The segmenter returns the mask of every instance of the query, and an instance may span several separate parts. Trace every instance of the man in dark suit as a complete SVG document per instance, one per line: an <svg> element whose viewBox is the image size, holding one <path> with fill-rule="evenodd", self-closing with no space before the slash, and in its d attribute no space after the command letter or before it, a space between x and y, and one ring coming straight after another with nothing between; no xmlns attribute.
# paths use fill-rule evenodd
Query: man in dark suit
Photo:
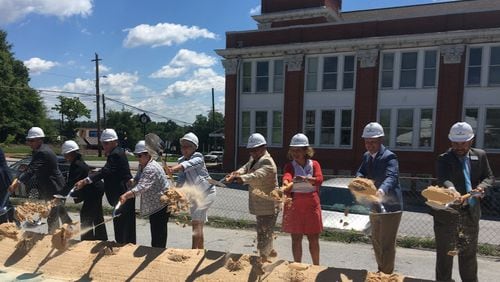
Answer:
<svg viewBox="0 0 500 282"><path fill-rule="evenodd" d="M373 204L370 214L371 232L371 239L379 271L390 275L394 271L397 234L402 215L402 193L399 181L399 165L397 156L383 145L384 129L378 122L370 122L365 126L362 136L364 140L366 151L363 156L362 162L356 174L357 177L364 177L372 180L377 188L376 194L379 200L379 202Z"/></svg>
<svg viewBox="0 0 500 282"><path fill-rule="evenodd" d="M20 182L26 185L33 180L37 185L39 192L40 199L48 201L53 200L53 196L60 193L63 189L65 180L61 172L58 167L57 157L50 147L42 142L45 135L42 129L38 127L32 127L28 132L26 139L28 146L33 150L32 159L25 171L21 173L16 184L10 186L11 193L18 187ZM59 205L51 208L47 218L48 232L53 233L60 226L59 217L63 223L71 223L72 221L63 205Z"/></svg>
<svg viewBox="0 0 500 282"><path fill-rule="evenodd" d="M494 183L494 178L485 151L471 147L474 136L472 128L467 122L457 122L451 127L448 137L451 142L451 148L439 156L437 163L437 169L438 185L455 191L458 196L477 191L477 195L468 200L464 200L457 209L457 214L444 210L431 210L434 220L434 228L436 244L436 281L452 281L453 252L458 251L459 270L462 281L477 281L477 259L476 255L477 249L479 226L479 220L481 216L480 199L484 195L484 191Z"/></svg>
<svg viewBox="0 0 500 282"><path fill-rule="evenodd" d="M78 190L87 185L104 179L104 189L108 202L114 206L119 202L119 198L123 193L127 192L127 183L132 177L130 172L129 163L124 150L118 146L118 137L114 129L106 129L102 132L100 140L107 158L106 164L97 172L84 179L78 181L75 185ZM127 201L120 207L119 212L120 216L113 219L114 230L115 234L115 241L119 243L136 243L135 199L134 198Z"/></svg>
<svg viewBox="0 0 500 282"><path fill-rule="evenodd" d="M83 202L80 212L81 229L88 231L82 234L81 235L81 240L100 240L107 241L108 239L105 224L102 224L104 221L102 205L102 198L104 193L104 189L102 181L97 181L79 190L72 193L75 203ZM61 152L70 164L68 179L65 188L65 194L69 193L76 182L87 177L90 171L89 167L82 158L80 153L78 144L74 140L69 140L64 142L61 148Z"/></svg>

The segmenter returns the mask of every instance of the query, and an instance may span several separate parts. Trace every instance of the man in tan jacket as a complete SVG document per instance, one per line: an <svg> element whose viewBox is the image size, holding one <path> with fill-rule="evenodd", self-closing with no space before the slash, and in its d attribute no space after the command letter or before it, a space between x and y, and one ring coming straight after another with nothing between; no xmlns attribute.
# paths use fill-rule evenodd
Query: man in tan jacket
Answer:
<svg viewBox="0 0 500 282"><path fill-rule="evenodd" d="M267 151L265 138L260 133L254 133L249 138L247 146L250 156L249 161L239 169L231 173L227 180L249 185L249 210L251 214L256 215L257 242L257 246L262 263L268 262L268 257L277 255L273 248L273 231L277 217L277 210L275 207L275 202L271 199L267 197L262 197L263 194L269 195L272 191L278 187L277 176L277 168L273 159Z"/></svg>

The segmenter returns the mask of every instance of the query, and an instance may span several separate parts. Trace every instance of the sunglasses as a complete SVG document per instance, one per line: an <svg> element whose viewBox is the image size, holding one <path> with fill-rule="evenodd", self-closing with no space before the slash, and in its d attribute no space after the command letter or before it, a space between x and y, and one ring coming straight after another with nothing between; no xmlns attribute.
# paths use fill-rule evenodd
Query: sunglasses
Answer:
<svg viewBox="0 0 500 282"><path fill-rule="evenodd" d="M136 154L137 158L140 158L149 155L146 153L138 153L140 154Z"/></svg>

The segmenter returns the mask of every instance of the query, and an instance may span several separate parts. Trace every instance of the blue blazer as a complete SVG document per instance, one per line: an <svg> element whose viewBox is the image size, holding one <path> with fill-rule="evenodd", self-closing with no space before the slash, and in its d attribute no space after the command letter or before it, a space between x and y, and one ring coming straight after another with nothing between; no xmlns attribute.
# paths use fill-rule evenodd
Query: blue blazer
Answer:
<svg viewBox="0 0 500 282"><path fill-rule="evenodd" d="M399 163L396 155L382 145L379 151L372 162L371 169L369 164L371 156L369 152L365 152L362 159L362 162L356 174L357 177L364 177L373 180L377 188L383 190L385 194L383 201L383 205L387 212L402 211L402 193L399 181Z"/></svg>

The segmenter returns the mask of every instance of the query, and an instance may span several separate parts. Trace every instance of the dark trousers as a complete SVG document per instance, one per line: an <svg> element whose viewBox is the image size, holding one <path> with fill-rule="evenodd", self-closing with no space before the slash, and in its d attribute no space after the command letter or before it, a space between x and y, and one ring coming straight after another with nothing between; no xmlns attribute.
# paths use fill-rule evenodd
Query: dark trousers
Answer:
<svg viewBox="0 0 500 282"><path fill-rule="evenodd" d="M1 216L0 217L0 224L8 222L15 222L14 213L14 208L10 202L11 201L7 201L5 205L6 208L9 209L7 213Z"/></svg>
<svg viewBox="0 0 500 282"><path fill-rule="evenodd" d="M159 248L165 248L167 240L168 233L168 229L167 227L170 215L170 212L167 212L167 207L164 208L149 216L151 236L151 246Z"/></svg>
<svg viewBox="0 0 500 282"><path fill-rule="evenodd" d="M452 281L452 272L454 256L448 255L448 252L458 249L458 259L460 276L463 282L473 282L478 281L477 274L477 256L476 258L477 249L479 226L479 222L473 219L467 210L460 210L459 215L447 213L442 211L434 213L434 227L436 246L436 281Z"/></svg>
<svg viewBox="0 0 500 282"><path fill-rule="evenodd" d="M113 222L115 237L115 241L122 244L131 243L136 244L136 228L135 205L135 197L126 201L120 208L118 212L119 216L114 218Z"/></svg>
<svg viewBox="0 0 500 282"><path fill-rule="evenodd" d="M56 206L52 207L49 212L47 219L48 228L48 232L49 234L53 234L56 230L56 229L60 227L59 218L63 224L67 223L68 224L72 222L72 220L69 216L66 209L65 210L64 203L63 204Z"/></svg>
<svg viewBox="0 0 500 282"><path fill-rule="evenodd" d="M89 230L81 235L81 240L98 240L107 241L108 239L107 232L105 224L103 224L104 220L102 206L102 193L100 197L84 200L82 207L80 211L81 229L84 230Z"/></svg>
<svg viewBox="0 0 500 282"><path fill-rule="evenodd" d="M401 218L403 212L399 211L400 212L376 213L370 213L370 219L372 231L372 236L371 240L378 266L378 270L387 274L392 274L394 270L396 247L396 241L397 233Z"/></svg>

